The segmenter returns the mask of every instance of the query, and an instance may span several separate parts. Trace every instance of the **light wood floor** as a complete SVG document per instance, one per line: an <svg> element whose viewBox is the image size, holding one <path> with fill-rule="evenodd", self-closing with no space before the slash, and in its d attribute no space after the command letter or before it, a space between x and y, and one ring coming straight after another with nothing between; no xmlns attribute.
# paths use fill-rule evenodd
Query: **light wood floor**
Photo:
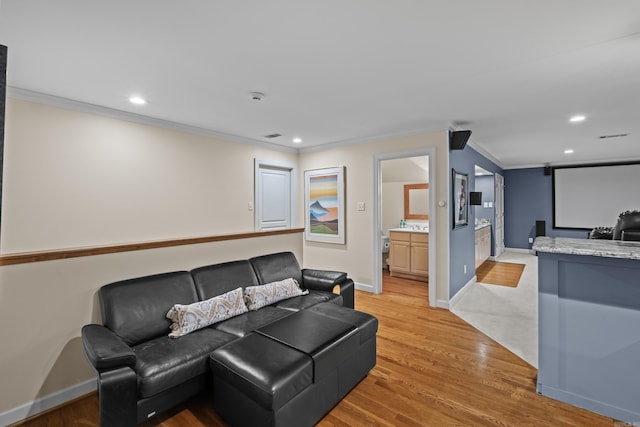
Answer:
<svg viewBox="0 0 640 427"><path fill-rule="evenodd" d="M356 292L356 309L371 313L379 319L377 364L370 374L321 420L319 426L525 426L615 426L614 420L539 395L535 393L536 370L501 346L446 310L429 308L427 302L428 284L384 276L382 295ZM225 426L212 409L207 397L199 397L167 413L147 422L144 426L182 427ZM95 393L22 424L26 426L97 426L97 399Z"/></svg>

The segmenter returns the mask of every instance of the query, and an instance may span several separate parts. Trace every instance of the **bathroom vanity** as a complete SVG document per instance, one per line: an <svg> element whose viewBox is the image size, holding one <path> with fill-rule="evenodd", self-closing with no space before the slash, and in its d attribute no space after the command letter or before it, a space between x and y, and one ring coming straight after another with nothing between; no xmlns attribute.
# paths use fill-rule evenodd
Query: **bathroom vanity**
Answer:
<svg viewBox="0 0 640 427"><path fill-rule="evenodd" d="M429 245L428 241L429 235L427 227L422 229L410 228L398 228L389 230L389 268L391 276L404 278L421 281L428 281L429 267Z"/></svg>
<svg viewBox="0 0 640 427"><path fill-rule="evenodd" d="M475 228L475 267L477 268L488 259L491 255L491 224L487 223L485 224L477 225Z"/></svg>

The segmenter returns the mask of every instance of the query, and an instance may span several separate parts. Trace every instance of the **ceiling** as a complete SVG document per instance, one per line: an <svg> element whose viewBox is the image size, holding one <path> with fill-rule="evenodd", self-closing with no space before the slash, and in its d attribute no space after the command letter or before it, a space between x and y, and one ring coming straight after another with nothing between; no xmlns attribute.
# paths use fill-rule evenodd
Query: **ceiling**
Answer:
<svg viewBox="0 0 640 427"><path fill-rule="evenodd" d="M470 143L507 168L573 163L640 159L640 0L385 0L318 1L284 0L261 1L167 0L0 0L0 43L9 46L8 76L9 94L29 91L133 113L212 132L234 139L267 142L305 151L327 144L362 142L384 137L447 129L452 126L473 131ZM135 93L147 99L147 105L132 105L127 99ZM576 113L587 116L585 122L572 124L567 120ZM266 94L262 101L251 100L250 93L256 91ZM626 137L599 139L610 134L630 134ZM275 133L283 135L272 140L263 136ZM292 142L294 136L303 139L299 145ZM573 155L563 154L564 149L574 149Z"/></svg>

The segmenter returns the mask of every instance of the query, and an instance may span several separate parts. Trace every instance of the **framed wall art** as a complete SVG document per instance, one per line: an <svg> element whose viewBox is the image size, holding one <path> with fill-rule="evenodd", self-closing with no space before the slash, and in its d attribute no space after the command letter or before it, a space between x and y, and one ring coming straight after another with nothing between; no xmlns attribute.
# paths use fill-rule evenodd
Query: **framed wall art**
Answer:
<svg viewBox="0 0 640 427"><path fill-rule="evenodd" d="M305 171L304 175L305 197L305 237L307 241L313 241L340 244L345 244L345 202L344 167L329 168Z"/></svg>
<svg viewBox="0 0 640 427"><path fill-rule="evenodd" d="M452 221L454 229L468 225L468 175L463 173L458 172L454 169L452 169L452 204L451 202L452 209L453 221Z"/></svg>

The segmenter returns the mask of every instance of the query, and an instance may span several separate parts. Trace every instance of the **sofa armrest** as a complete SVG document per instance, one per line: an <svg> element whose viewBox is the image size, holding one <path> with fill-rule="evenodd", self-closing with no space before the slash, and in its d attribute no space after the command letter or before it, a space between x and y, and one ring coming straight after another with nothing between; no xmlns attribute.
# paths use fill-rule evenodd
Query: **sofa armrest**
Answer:
<svg viewBox="0 0 640 427"><path fill-rule="evenodd" d="M352 279L346 279L340 286L340 294L343 298L343 307L347 307L353 309L354 309L354 298L355 300L354 283Z"/></svg>
<svg viewBox="0 0 640 427"><path fill-rule="evenodd" d="M125 343L114 333L104 326L95 324L89 324L82 327L82 339L85 352L90 362L96 370L101 371L121 367L135 367L136 361L136 356L132 349Z"/></svg>
<svg viewBox="0 0 640 427"><path fill-rule="evenodd" d="M347 273L335 271L308 269L302 269L303 281L303 286L308 289L321 290L331 292L336 285L340 285L343 281L347 279Z"/></svg>
<svg viewBox="0 0 640 427"><path fill-rule="evenodd" d="M302 269L303 283L303 287L307 289L321 290L325 291L332 292L336 286L339 286L339 292L343 299L343 306L345 307L354 308L354 283L351 279L347 277L347 273L335 271L308 269Z"/></svg>

